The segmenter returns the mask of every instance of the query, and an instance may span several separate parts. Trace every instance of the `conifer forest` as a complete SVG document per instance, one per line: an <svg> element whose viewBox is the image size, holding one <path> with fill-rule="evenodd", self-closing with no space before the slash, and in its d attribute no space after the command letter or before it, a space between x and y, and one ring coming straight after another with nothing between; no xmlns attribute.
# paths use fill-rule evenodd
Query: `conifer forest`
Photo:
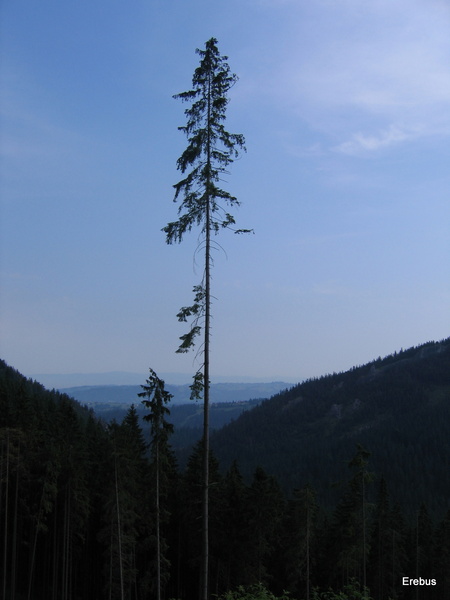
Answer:
<svg viewBox="0 0 450 600"><path fill-rule="evenodd" d="M0 440L1 596L7 600L125 599L134 600L157 598L186 600L198 597L201 557L202 441L190 450L185 469L178 466L170 442L171 430L163 383L152 372L141 394L153 434L145 436L134 405L120 422L103 423L89 410L65 395L26 378L2 361L0 377ZM363 446L367 440L363 430L351 440L353 449L346 458L345 477L336 489L337 499L331 506L316 489L325 487L320 472L308 480L299 478L292 489L280 485L275 472L267 472L263 465L270 462L261 454L260 463L249 477L243 477L237 460L223 466L210 451L210 598L237 599L291 598L297 600L367 599L438 600L450 597L450 505L435 510L435 496L450 498L450 477L438 479L432 475L436 463L442 462L447 473L450 459L449 437L450 340L435 345L440 351L414 365L430 415L439 406L440 418L433 431L438 443L424 456L423 446L412 447L412 467L421 470L420 503L406 507L395 500L395 472L401 468L400 456L391 455L394 478L388 485L383 473L373 470L379 450ZM323 403L323 386L339 377L335 375L302 383L253 409L228 426L231 450L233 446L233 424L239 428L255 410L268 410L268 427L272 426L272 405L278 401L279 413L292 398L313 393ZM409 364L406 352L343 374L362 379L375 366ZM421 401L401 396L397 388L393 411L408 412L408 403ZM286 440L276 434L269 454L282 453ZM392 445L403 433L398 426L382 442L382 447ZM428 583L419 587L403 584L403 577ZM305 451L294 458L300 464L309 453Z"/></svg>

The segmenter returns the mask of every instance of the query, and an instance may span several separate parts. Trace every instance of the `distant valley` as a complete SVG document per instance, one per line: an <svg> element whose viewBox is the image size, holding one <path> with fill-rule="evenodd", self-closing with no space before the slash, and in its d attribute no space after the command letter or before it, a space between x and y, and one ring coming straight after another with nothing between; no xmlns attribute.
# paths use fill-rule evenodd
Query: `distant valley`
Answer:
<svg viewBox="0 0 450 600"><path fill-rule="evenodd" d="M235 459L247 482L259 465L276 478L287 492L309 482L317 491L324 505L332 506L340 493L335 484L346 478L348 460L359 443L371 452L371 467L376 477L384 476L395 500L412 513L423 500L432 513L442 516L449 506L450 484L448 469L450 462L450 338L402 351L343 372L312 379L295 385L279 382L269 384L225 383L212 385L212 404L210 413L211 447L223 470L228 469ZM202 436L203 407L201 402L190 401L189 385L168 385L167 389L174 394L169 419L175 427L171 439L180 467L184 468L195 444ZM105 422L115 419L120 424L131 404L135 404L141 418L146 413L137 395L141 386L84 386L60 390L90 408ZM145 433L148 437L148 424L141 421Z"/></svg>
<svg viewBox="0 0 450 600"><path fill-rule="evenodd" d="M281 382L269 383L217 383L211 385L210 430L218 429L238 418L243 412L255 407L264 400L289 387L289 383ZM66 394L94 411L95 415L107 423L115 420L120 423L131 405L134 404L140 417L143 429L147 432L149 425L141 420L146 413L146 409L142 405L138 395L142 390L140 385L97 385L93 386L78 386L58 390ZM168 419L174 426L175 430L171 442L177 452L184 448L190 448L201 436L203 420L203 406L201 402L190 400L190 385L173 385L169 384L165 387L173 396L170 405L170 415Z"/></svg>
<svg viewBox="0 0 450 600"><path fill-rule="evenodd" d="M92 407L96 411L104 411L100 405L106 406L119 405L127 408L133 403L138 405L141 401L137 394L143 391L140 385L95 385L93 386L79 386L63 388L58 388L60 392L64 393L72 397L82 404ZM284 382L271 382L269 383L212 383L211 388L211 403L243 402L252 399L268 398L292 385ZM173 396L171 402L172 406L191 403L189 384L179 385L166 384L166 388Z"/></svg>

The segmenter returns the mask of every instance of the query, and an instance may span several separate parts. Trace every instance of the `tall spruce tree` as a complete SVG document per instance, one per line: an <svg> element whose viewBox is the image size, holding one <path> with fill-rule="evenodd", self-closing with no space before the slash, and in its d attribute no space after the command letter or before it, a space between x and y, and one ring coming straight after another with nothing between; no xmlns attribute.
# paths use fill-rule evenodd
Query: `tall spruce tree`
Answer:
<svg viewBox="0 0 450 600"><path fill-rule="evenodd" d="M231 73L226 56L220 56L215 37L206 42L204 50L196 49L201 61L193 76L191 90L173 96L191 104L185 111L187 121L186 125L178 128L188 137L188 146L177 161L177 168L185 175L175 186L174 202L182 198L178 211L179 218L164 228L167 243L181 242L185 233L195 226L200 227L202 237L199 249L204 251L204 268L201 283L194 287L194 304L181 309L177 316L179 321L186 322L189 318L193 318L189 332L182 336L178 352L186 352L193 347L196 336L202 334L203 342L200 352L202 363L195 375L191 388L193 398L204 398L203 450L202 547L201 589L200 598L204 600L208 598L209 537L208 528L208 500L209 478L208 470L209 442L210 360L211 300L212 234L217 234L222 228L231 228L238 234L249 230L234 230L235 219L226 209L239 205L238 199L221 187L221 181L228 167L245 147L243 135L228 133L224 126L229 91L237 81L236 75Z"/></svg>

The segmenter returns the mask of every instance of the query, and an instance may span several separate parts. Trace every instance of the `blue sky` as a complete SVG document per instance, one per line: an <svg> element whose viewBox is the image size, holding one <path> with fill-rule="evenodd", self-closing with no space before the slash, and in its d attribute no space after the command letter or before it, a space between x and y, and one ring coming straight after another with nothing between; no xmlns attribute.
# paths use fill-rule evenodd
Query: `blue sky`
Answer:
<svg viewBox="0 0 450 600"><path fill-rule="evenodd" d="M184 124L184 105L171 95L190 89L192 74L199 61L194 51L213 35L240 80L230 93L227 129L245 135L248 151L232 167L226 188L243 202L235 214L239 227L253 227L255 235L237 237L225 232L218 239L225 252L216 252L213 279L212 375L295 380L346 369L402 348L449 336L450 317L450 4L445 0L233 0L225 3L208 0L83 1L78 2L7 0L1 4L1 230L0 280L1 356L24 374L129 371L146 374L149 366L160 372L193 372L195 356L174 354L185 328L174 317L181 306L189 304L200 273L193 260L198 234L192 233L181 245L167 246L161 228L176 217L172 186L180 177L175 163L187 143L177 127Z"/></svg>

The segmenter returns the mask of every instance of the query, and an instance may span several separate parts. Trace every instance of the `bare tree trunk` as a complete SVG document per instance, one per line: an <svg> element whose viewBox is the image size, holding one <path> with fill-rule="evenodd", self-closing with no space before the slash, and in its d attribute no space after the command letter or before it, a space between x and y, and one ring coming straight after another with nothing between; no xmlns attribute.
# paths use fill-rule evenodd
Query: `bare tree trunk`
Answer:
<svg viewBox="0 0 450 600"><path fill-rule="evenodd" d="M205 328L205 339L204 346L205 350L204 369L204 413L203 436L203 486L202 509L202 542L203 548L202 581L202 592L201 596L202 600L208 600L209 543L209 406L210 402L209 365L209 340L210 318L210 299L209 246L210 242L209 237L210 233L207 229L207 252L206 275L206 283L205 287L206 295Z"/></svg>
<svg viewBox="0 0 450 600"><path fill-rule="evenodd" d="M47 481L47 473L44 480L44 482L37 517L36 525L32 547L30 563L28 593L27 599L31 600L32 584L33 582L36 552L38 535L42 517L45 492L45 489Z"/></svg>
<svg viewBox="0 0 450 600"><path fill-rule="evenodd" d="M69 600L70 596L71 582L71 486L69 481L66 492L66 496L64 506L64 531L63 548L62 591L62 596L63 600Z"/></svg>
<svg viewBox="0 0 450 600"><path fill-rule="evenodd" d="M117 519L118 535L118 541L119 563L120 586L121 592L121 600L124 600L124 589L123 570L122 547L121 523L120 516L120 510L118 488L118 480L117 461L117 457L115 457L115 480L116 502Z"/></svg>
<svg viewBox="0 0 450 600"><path fill-rule="evenodd" d="M52 589L52 600L58 600L58 589L59 579L58 572L59 558L58 521L58 501L56 497L54 508L54 518L53 547L53 560Z"/></svg>
<svg viewBox="0 0 450 600"><path fill-rule="evenodd" d="M17 544L17 534L18 512L19 481L19 470L20 448L20 442L19 442L17 451L16 484L15 489L14 510L13 533L12 545L11 558L11 582L10 584L11 592L10 596L13 600L15 597L16 572Z"/></svg>
<svg viewBox="0 0 450 600"><path fill-rule="evenodd" d="M307 580L307 595L306 600L310 600L310 529L311 525L310 518L310 506L308 500L307 505L307 513L306 528L307 526L306 535L306 552L307 572L306 576Z"/></svg>
<svg viewBox="0 0 450 600"><path fill-rule="evenodd" d="M66 582L67 564L66 555L67 533L67 490L64 500L63 525L62 555L61 581L61 596L62 600L67 600L66 595Z"/></svg>
<svg viewBox="0 0 450 600"><path fill-rule="evenodd" d="M365 491L365 485L364 474L363 472L362 481L362 504L363 538L363 580L364 598L367 598L366 583L367 583L366 574L366 514Z"/></svg>
<svg viewBox="0 0 450 600"><path fill-rule="evenodd" d="M109 581L109 596L108 600L112 600L112 596L113 578L112 573L113 575L113 523L111 520L111 525L110 546L110 560Z"/></svg>
<svg viewBox="0 0 450 600"><path fill-rule="evenodd" d="M8 546L8 521L9 489L9 430L7 430L6 460L6 478L5 501L5 515L4 538L4 549L3 572L3 596L6 600L6 590L7 568Z"/></svg>
<svg viewBox="0 0 450 600"><path fill-rule="evenodd" d="M416 578L419 578L419 512L417 513L416 522ZM416 600L419 600L419 588L420 587L416 586L415 594L416 598Z"/></svg>
<svg viewBox="0 0 450 600"><path fill-rule="evenodd" d="M157 555L157 600L161 600L161 560L160 537L160 502L159 479L159 444L157 440L156 445L156 511L156 533Z"/></svg>

